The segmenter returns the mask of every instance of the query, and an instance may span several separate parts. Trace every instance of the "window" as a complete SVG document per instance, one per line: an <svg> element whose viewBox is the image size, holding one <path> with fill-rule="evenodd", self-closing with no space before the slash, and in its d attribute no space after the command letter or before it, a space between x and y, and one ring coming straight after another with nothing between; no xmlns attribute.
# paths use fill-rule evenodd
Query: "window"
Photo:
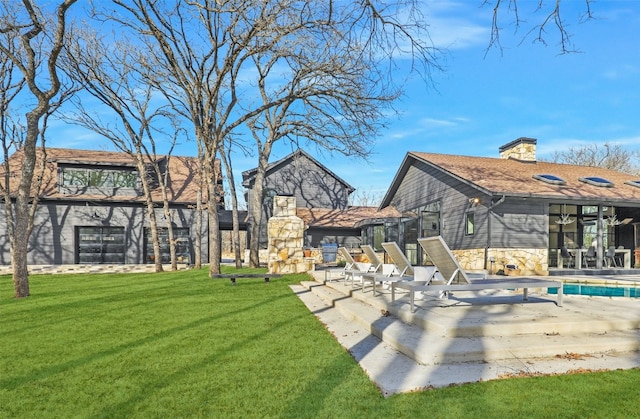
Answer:
<svg viewBox="0 0 640 419"><path fill-rule="evenodd" d="M640 180L632 180L634 181L629 181L625 182L626 184L637 187L640 187Z"/></svg>
<svg viewBox="0 0 640 419"><path fill-rule="evenodd" d="M470 212L466 213L465 228L465 234L469 236L474 234L474 213Z"/></svg>
<svg viewBox="0 0 640 419"><path fill-rule="evenodd" d="M189 228L173 228L173 233L176 244L176 255L177 263L190 263L190 247ZM171 263L168 229L164 227L158 229L158 236L160 247L162 263ZM145 263L152 264L155 262L155 258L153 248L153 242L150 228L145 228Z"/></svg>
<svg viewBox="0 0 640 419"><path fill-rule="evenodd" d="M612 182L606 179L599 177L582 177L578 179L583 182L593 186L604 187L613 187L614 185Z"/></svg>
<svg viewBox="0 0 640 419"><path fill-rule="evenodd" d="M77 258L78 263L97 264L110 263L121 264L125 263L125 231L124 227L76 227Z"/></svg>
<svg viewBox="0 0 640 419"><path fill-rule="evenodd" d="M373 228L373 246L376 251L379 251L384 250L383 249L381 245L385 240L385 230L384 225L374 225Z"/></svg>
<svg viewBox="0 0 640 419"><path fill-rule="evenodd" d="M138 180L138 173L134 170L118 170L96 169L72 168L64 168L62 172L62 186L90 187L127 188L136 188Z"/></svg>
<svg viewBox="0 0 640 419"><path fill-rule="evenodd" d="M532 176L534 179L542 181L546 183L557 185L565 185L566 181L563 179L557 176L550 174L537 174Z"/></svg>
<svg viewBox="0 0 640 419"><path fill-rule="evenodd" d="M440 235L440 201L436 201L425 206L421 213L421 229L422 229L420 237L432 237Z"/></svg>

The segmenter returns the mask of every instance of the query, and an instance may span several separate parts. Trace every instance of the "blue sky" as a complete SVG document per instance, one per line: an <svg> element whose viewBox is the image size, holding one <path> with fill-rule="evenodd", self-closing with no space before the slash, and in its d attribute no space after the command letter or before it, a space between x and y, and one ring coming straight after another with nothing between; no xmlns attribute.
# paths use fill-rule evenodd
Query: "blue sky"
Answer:
<svg viewBox="0 0 640 419"><path fill-rule="evenodd" d="M535 42L525 35L532 25L540 22L544 15L533 13L539 0L518 0L520 16L527 21L514 35L513 15L500 17L502 50L495 48L487 51L492 17L491 6L480 7L482 0L427 0L425 8L431 36L436 46L445 50L440 62L445 71L432 73L432 86L417 77L408 82L405 96L395 105L401 116L388 121L390 126L378 138L369 162L308 151L340 177L358 190L380 195L386 191L406 153L415 151L497 157L500 146L522 136L538 139L538 157L549 157L553 151L593 143L601 145L606 142L620 144L629 149L640 150L640 2L633 0L600 0L591 4L594 20L579 23L586 9L583 0L563 0L561 4L563 16L574 46L579 52L560 55L559 35L550 27L546 37L547 46ZM76 127L56 125L49 133L49 146L86 148L89 143L106 149L95 136ZM235 168L238 173L256 166L255 158L237 158ZM275 147L272 162L293 151L289 147ZM185 144L174 154L195 155L195 144Z"/></svg>

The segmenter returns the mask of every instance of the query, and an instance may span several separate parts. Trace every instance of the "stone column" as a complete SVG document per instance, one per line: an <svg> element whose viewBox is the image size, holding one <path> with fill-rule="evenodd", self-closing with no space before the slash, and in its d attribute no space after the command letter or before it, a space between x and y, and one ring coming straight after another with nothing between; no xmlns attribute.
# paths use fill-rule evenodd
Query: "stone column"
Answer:
<svg viewBox="0 0 640 419"><path fill-rule="evenodd" d="M304 225L303 220L296 216L296 204L295 197L289 196L275 196L273 202L273 215L268 222L268 268L270 273L279 273L283 274L307 272L303 251Z"/></svg>

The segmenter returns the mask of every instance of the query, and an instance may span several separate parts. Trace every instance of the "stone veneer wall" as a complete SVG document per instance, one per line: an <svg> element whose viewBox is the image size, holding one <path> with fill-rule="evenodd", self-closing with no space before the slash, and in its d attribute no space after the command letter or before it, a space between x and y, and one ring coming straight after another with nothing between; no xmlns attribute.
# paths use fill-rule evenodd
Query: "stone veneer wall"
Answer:
<svg viewBox="0 0 640 419"><path fill-rule="evenodd" d="M303 248L304 242L304 230L305 228L303 220L296 216L296 208L295 197L276 196L274 199L274 208L273 215L268 222L268 243L267 254L268 268L270 273L280 273L285 274L306 272L309 270L304 258Z"/></svg>
<svg viewBox="0 0 640 419"><path fill-rule="evenodd" d="M516 275L548 275L548 249L489 249L488 258L494 257L493 271L489 274L494 274L499 270L504 269L508 273ZM452 252L464 270L475 271L484 270L484 260L485 248L480 249L452 250ZM517 269L513 271L506 270L505 265L516 265ZM491 270L490 262L486 270Z"/></svg>

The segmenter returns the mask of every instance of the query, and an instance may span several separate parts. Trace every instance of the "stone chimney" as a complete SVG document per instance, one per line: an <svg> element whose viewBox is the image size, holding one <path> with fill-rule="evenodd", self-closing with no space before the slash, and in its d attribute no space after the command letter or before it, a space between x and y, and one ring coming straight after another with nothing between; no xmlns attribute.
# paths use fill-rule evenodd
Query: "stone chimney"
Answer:
<svg viewBox="0 0 640 419"><path fill-rule="evenodd" d="M521 137L513 141L500 147L499 151L500 153L500 158L507 159L511 158L522 161L535 162L536 160L536 148L537 140L532 138Z"/></svg>
<svg viewBox="0 0 640 419"><path fill-rule="evenodd" d="M280 273L284 274L305 272L308 270L304 260L303 249L304 232L305 228L303 220L296 216L296 199L292 196L274 196L273 216L268 221L268 263L269 273Z"/></svg>

